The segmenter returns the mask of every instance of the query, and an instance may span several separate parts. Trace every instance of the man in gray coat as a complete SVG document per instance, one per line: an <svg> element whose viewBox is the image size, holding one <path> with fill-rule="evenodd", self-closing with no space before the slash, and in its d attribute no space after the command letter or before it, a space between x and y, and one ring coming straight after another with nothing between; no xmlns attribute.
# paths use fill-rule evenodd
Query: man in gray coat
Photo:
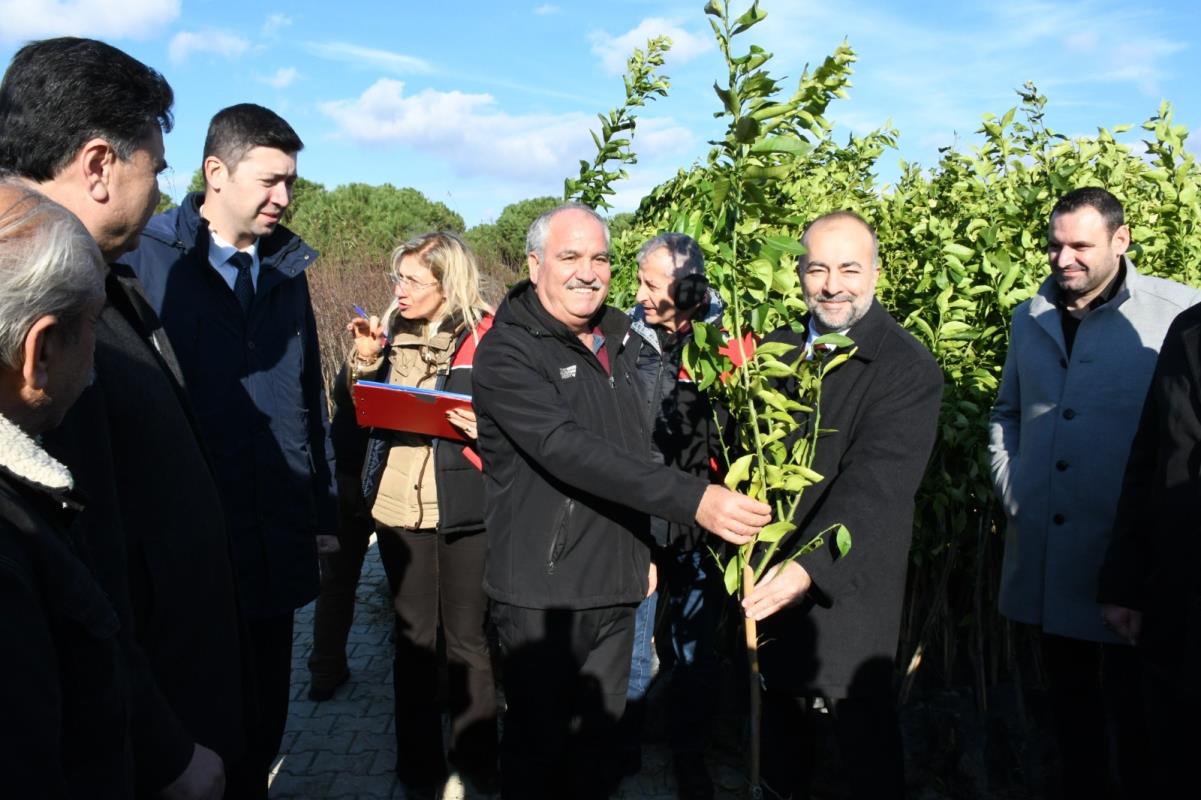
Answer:
<svg viewBox="0 0 1201 800"><path fill-rule="evenodd" d="M1047 239L1051 273L1035 296L1015 309L1001 388L990 423L991 475L1008 519L999 601L1001 613L1014 621L1040 627L1043 656L1061 754L1063 797L1108 797L1110 725L1118 743L1114 775L1127 795L1135 790L1145 762L1145 737L1135 693L1126 690L1138 680L1136 656L1128 645L1103 624L1097 597L1098 573L1109 543L1125 463L1160 346L1173 317L1201 299L1201 293L1177 283L1139 274L1125 254L1131 239L1120 202L1104 188L1077 188L1059 199L1051 214Z"/></svg>

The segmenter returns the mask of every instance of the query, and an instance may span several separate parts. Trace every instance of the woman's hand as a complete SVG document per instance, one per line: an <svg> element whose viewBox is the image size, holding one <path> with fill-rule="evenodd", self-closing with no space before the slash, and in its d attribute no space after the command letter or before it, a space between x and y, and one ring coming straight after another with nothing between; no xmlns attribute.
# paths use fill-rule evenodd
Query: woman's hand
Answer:
<svg viewBox="0 0 1201 800"><path fill-rule="evenodd" d="M347 331L353 335L356 358L362 363L370 363L378 357L386 341L386 335L379 317L374 315L369 318L355 317L347 324Z"/></svg>
<svg viewBox="0 0 1201 800"><path fill-rule="evenodd" d="M459 430L471 440L477 439L477 421L476 416L473 410L469 408L457 408L447 412L446 416L449 423Z"/></svg>

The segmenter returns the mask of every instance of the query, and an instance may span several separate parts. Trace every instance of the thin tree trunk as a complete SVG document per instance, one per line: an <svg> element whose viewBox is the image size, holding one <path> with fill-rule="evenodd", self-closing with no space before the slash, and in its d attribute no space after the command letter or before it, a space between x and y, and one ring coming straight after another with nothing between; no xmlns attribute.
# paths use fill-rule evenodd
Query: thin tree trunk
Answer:
<svg viewBox="0 0 1201 800"><path fill-rule="evenodd" d="M749 778L750 798L762 798L760 782L761 728L761 682L758 655L757 624L755 620L744 617L745 637L749 667L750 731ZM753 590L755 583L753 568L748 563L743 566L743 596Z"/></svg>

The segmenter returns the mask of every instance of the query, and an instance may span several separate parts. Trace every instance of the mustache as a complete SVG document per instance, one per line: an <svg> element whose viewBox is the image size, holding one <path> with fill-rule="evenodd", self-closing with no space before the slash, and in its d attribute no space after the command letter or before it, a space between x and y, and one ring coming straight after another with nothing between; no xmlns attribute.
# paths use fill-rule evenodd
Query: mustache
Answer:
<svg viewBox="0 0 1201 800"><path fill-rule="evenodd" d="M602 284L599 280L595 279L592 281L583 281L578 279L574 279L566 285L566 290L582 289L584 288L594 290L599 290L603 288Z"/></svg>
<svg viewBox="0 0 1201 800"><path fill-rule="evenodd" d="M850 302L854 300L853 296L845 292L834 294L828 294L824 292L819 292L815 299L826 302Z"/></svg>

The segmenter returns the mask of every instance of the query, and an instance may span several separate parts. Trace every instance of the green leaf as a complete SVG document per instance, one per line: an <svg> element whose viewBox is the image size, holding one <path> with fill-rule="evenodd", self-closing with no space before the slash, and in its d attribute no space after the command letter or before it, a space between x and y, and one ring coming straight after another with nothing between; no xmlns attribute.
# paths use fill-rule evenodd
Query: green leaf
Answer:
<svg viewBox="0 0 1201 800"><path fill-rule="evenodd" d="M837 348L844 348L854 346L854 341L850 338L843 334L832 332L817 337L813 343L815 346L819 345Z"/></svg>
<svg viewBox="0 0 1201 800"><path fill-rule="evenodd" d="M737 459L730 467L724 481L724 485L733 492L734 490L749 477L754 454L746 454Z"/></svg>
<svg viewBox="0 0 1201 800"><path fill-rule="evenodd" d="M788 237L772 235L762 237L764 242L781 252L797 256L803 255L807 252L806 248L795 239Z"/></svg>
<svg viewBox="0 0 1201 800"><path fill-rule="evenodd" d="M726 591L730 595L735 595L739 590L741 586L741 570L738 557L732 557L727 562L723 571L723 579Z"/></svg>
<svg viewBox="0 0 1201 800"><path fill-rule="evenodd" d="M750 148L753 154L779 153L800 156L812 150L812 145L796 136L778 136L759 140Z"/></svg>
<svg viewBox="0 0 1201 800"><path fill-rule="evenodd" d="M724 17L725 12L717 0L708 0L704 8L704 13L716 17L720 18Z"/></svg>
<svg viewBox="0 0 1201 800"><path fill-rule="evenodd" d="M765 543L771 543L778 542L793 531L796 526L791 521L781 520L772 523L764 527L757 536L757 541Z"/></svg>
<svg viewBox="0 0 1201 800"><path fill-rule="evenodd" d="M852 538L849 530L844 524L839 524L835 532L834 543L836 549L840 557L845 556L851 548L852 544Z"/></svg>

